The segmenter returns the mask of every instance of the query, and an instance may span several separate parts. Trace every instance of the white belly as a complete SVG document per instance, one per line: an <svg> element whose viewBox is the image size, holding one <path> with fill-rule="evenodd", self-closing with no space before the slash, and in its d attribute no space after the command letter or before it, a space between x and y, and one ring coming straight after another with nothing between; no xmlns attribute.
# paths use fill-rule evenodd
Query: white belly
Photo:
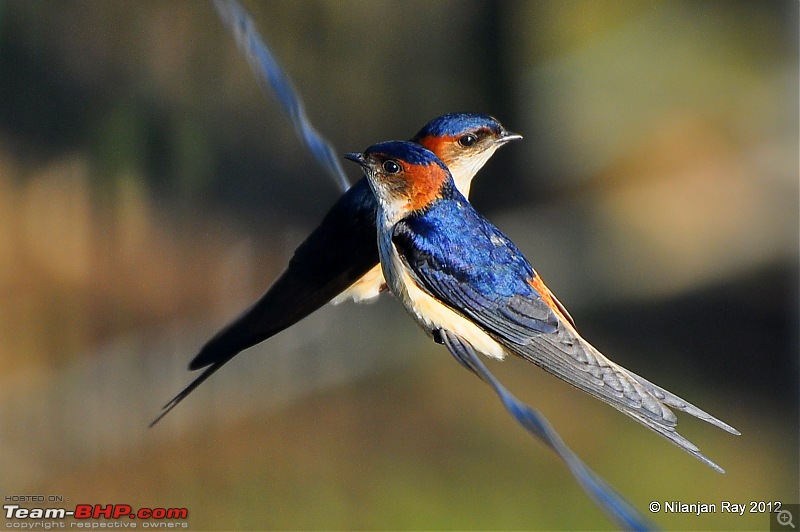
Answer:
<svg viewBox="0 0 800 532"><path fill-rule="evenodd" d="M337 305L351 299L357 303L370 303L375 301L379 296L381 292L381 288L385 285L385 280L379 263L347 289L331 300L332 304Z"/></svg>
<svg viewBox="0 0 800 532"><path fill-rule="evenodd" d="M458 335L471 344L474 349L489 357L501 360L506 356L506 350L475 324L436 300L419 287L406 271L399 257L393 244L388 240L380 242L381 263L390 267L390 271L383 270L391 290L421 327L431 336L433 330L442 328Z"/></svg>

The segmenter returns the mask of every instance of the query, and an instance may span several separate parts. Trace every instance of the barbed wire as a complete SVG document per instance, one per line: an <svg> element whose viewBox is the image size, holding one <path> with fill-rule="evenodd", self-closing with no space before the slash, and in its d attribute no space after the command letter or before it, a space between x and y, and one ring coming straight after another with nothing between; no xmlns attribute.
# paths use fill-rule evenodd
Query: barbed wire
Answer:
<svg viewBox="0 0 800 532"><path fill-rule="evenodd" d="M335 180L344 192L350 187L332 144L318 133L308 119L301 98L256 29L252 19L237 0L212 0L221 18L243 52L264 89L269 93L274 94L285 113L291 120L298 135L317 161ZM564 443L542 414L522 404L494 378L475 355L463 353L461 349L456 348L454 353L466 367L474 371L494 388L506 406L529 431L554 451L567 465L574 478L594 503L622 528L634 530L647 530L652 528L651 524L642 514L585 464Z"/></svg>
<svg viewBox="0 0 800 532"><path fill-rule="evenodd" d="M258 32L250 16L237 0L213 0L214 5L227 29L233 35L238 46L247 59L258 80L266 92L274 95L284 112L290 119L298 136L318 163L332 177L343 192L349 188L350 184L340 163L340 158L330 142L321 135L311 123L307 116L303 102L288 76L280 66Z"/></svg>
<svg viewBox="0 0 800 532"><path fill-rule="evenodd" d="M543 414L523 403L507 390L487 368L473 348L458 337L445 331L440 331L441 339L453 356L463 365L492 387L510 413L527 431L553 450L567 466L576 481L592 501L613 521L622 529L640 531L654 530L654 526L638 510L596 473L587 466L564 442Z"/></svg>

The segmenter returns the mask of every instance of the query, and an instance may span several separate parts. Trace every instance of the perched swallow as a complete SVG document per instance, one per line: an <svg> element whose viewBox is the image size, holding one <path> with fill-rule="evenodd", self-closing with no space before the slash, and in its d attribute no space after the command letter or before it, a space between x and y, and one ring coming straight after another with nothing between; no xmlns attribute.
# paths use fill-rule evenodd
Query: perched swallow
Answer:
<svg viewBox="0 0 800 532"><path fill-rule="evenodd" d="M362 166L379 204L377 216L379 256L388 287L422 328L436 341L445 345L457 359L493 386L513 415L531 431L530 421L481 363L475 351L497 360L512 354L528 360L548 372L603 401L663 436L719 472L725 472L676 431L677 419L670 407L695 416L733 434L740 434L735 429L684 400L638 376L608 359L581 337L569 315L515 245L493 225L475 211L456 187L448 169L432 152L416 144L396 141L374 145L362 153L345 155Z"/></svg>
<svg viewBox="0 0 800 532"><path fill-rule="evenodd" d="M378 296L385 284L379 263L375 222L377 203L365 177L340 197L318 226L296 250L287 268L257 302L207 342L189 365L190 370L208 368L163 407L162 411L150 426L156 423L216 371L240 352L271 337L306 317L333 299L337 303L345 300L368 301ZM501 145L522 137L508 131L493 117L481 114L460 113L443 115L431 121L412 138L412 142L425 146L447 163L457 187L468 196L472 178Z"/></svg>

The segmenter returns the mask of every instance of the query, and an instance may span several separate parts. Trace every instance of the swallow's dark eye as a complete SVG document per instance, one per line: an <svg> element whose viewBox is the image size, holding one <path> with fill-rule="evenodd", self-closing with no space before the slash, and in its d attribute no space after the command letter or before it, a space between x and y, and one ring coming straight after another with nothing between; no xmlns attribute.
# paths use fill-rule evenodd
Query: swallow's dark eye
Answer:
<svg viewBox="0 0 800 532"><path fill-rule="evenodd" d="M396 174L401 171L401 167L396 161L392 160L387 160L383 162L382 166L385 172L389 174Z"/></svg>
<svg viewBox="0 0 800 532"><path fill-rule="evenodd" d="M477 143L477 137L473 134L467 134L462 136L458 139L458 143L463 147L470 147Z"/></svg>

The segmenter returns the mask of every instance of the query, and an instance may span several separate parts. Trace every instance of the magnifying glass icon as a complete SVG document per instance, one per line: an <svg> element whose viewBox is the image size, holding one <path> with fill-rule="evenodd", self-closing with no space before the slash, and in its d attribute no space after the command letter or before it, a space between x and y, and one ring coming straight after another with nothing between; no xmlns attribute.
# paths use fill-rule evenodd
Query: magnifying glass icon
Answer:
<svg viewBox="0 0 800 532"><path fill-rule="evenodd" d="M793 516L791 512L787 510L780 510L777 514L776 518L778 523L782 526L790 526L794 529L796 528L793 522Z"/></svg>

